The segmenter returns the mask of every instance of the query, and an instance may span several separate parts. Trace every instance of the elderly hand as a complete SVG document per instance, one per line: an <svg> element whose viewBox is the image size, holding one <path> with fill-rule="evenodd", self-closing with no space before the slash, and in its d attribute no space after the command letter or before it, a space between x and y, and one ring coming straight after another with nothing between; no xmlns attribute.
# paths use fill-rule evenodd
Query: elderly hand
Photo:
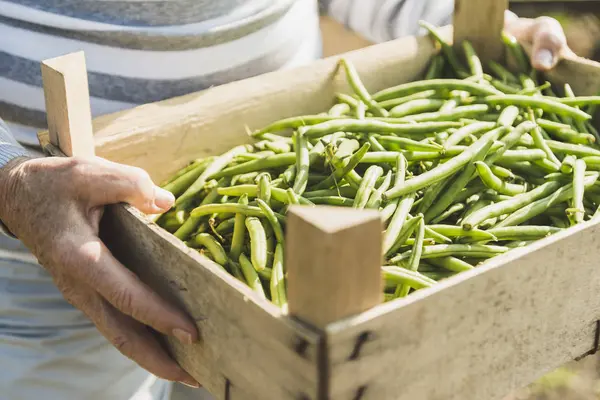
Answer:
<svg viewBox="0 0 600 400"><path fill-rule="evenodd" d="M532 46L531 62L533 67L542 71L553 69L562 57L573 52L568 47L566 37L562 27L556 19L549 17L541 17L534 19L520 18L512 12L507 11L505 17L505 27L506 31L516 37L519 42Z"/></svg>
<svg viewBox="0 0 600 400"><path fill-rule="evenodd" d="M90 318L102 334L122 353L156 376L198 387L198 383L173 361L149 331L147 326L189 345L198 339L195 323L182 312L163 300L132 273L117 261L98 237L99 223L105 205L126 202L147 213L160 213L169 209L174 201L173 195L154 185L147 173L140 169L114 163L98 158L86 160L75 158L56 158L34 159L21 158L12 161L0 170L0 218L13 233L29 248L48 272L66 299Z"/></svg>

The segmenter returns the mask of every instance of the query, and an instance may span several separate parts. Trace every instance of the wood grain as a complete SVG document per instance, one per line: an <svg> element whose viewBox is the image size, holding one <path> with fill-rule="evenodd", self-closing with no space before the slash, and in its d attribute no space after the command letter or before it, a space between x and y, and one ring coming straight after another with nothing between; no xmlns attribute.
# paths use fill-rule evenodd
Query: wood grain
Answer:
<svg viewBox="0 0 600 400"><path fill-rule="evenodd" d="M482 60L492 60L499 61L503 60L504 50L504 46L501 40L501 34L504 27L504 13L508 8L508 0L455 0L454 21L453 19L454 33L454 42L461 55L463 50L459 49L463 40L469 40L473 45L478 54Z"/></svg>
<svg viewBox="0 0 600 400"><path fill-rule="evenodd" d="M331 376L331 399L352 399L359 388L364 387L364 398L382 400L490 400L499 399L514 389L529 383L557 367L592 350L595 345L596 322L600 317L600 276L597 271L600 242L600 224L596 222L582 225L491 260L483 266L445 281L436 287L378 307L359 316L329 326L327 338ZM356 340L367 333L371 339L362 345L358 359L349 362L349 355L356 351Z"/></svg>
<svg viewBox="0 0 600 400"><path fill-rule="evenodd" d="M91 112L86 64L83 52L79 52L43 61L41 67L44 89L47 118L50 136L50 142L57 146L68 156L74 156L89 157L94 156L94 147Z"/></svg>
<svg viewBox="0 0 600 400"><path fill-rule="evenodd" d="M382 254L382 233L383 228L380 214L373 210L359 210L335 207L312 207L294 206L289 209L287 216L285 263L288 274L288 298L290 314L318 328L323 328L330 323L368 310L381 302L383 293L381 276Z"/></svg>

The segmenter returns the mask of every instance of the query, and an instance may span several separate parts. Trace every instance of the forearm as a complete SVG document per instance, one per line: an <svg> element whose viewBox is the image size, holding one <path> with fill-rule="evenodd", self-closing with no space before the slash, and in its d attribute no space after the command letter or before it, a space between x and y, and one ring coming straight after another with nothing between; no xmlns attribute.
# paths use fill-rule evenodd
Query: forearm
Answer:
<svg viewBox="0 0 600 400"><path fill-rule="evenodd" d="M8 172L3 167L12 160L19 157L27 156L28 154L27 150L18 144L12 135L4 122L0 118L0 175ZM12 236L1 221L0 219L0 234L4 234Z"/></svg>

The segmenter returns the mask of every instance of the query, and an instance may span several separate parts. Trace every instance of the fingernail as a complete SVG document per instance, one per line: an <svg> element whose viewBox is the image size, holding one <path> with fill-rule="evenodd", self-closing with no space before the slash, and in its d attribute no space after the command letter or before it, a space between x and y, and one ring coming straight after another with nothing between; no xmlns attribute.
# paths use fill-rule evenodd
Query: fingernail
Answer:
<svg viewBox="0 0 600 400"><path fill-rule="evenodd" d="M541 49L541 50L537 52L535 59L536 63L541 67L545 69L550 69L553 67L554 57L551 51L547 49Z"/></svg>
<svg viewBox="0 0 600 400"><path fill-rule="evenodd" d="M172 332L174 337L183 344L187 344L189 345L193 344L192 335L189 333L181 329L177 328L174 328Z"/></svg>
<svg viewBox="0 0 600 400"><path fill-rule="evenodd" d="M155 187L155 206L163 210L167 210L171 208L175 202L175 198L173 194L166 190L159 187Z"/></svg>
<svg viewBox="0 0 600 400"><path fill-rule="evenodd" d="M180 381L180 383L184 385L189 387L198 389L200 387L199 383L194 380L190 378L186 378L185 380Z"/></svg>

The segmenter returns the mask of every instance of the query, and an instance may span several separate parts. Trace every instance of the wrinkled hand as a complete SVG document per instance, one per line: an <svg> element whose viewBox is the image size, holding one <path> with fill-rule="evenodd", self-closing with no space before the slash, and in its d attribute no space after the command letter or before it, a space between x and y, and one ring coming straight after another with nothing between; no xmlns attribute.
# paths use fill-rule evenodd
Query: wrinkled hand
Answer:
<svg viewBox="0 0 600 400"><path fill-rule="evenodd" d="M117 164L98 158L87 160L72 158L21 159L13 161L0 170L0 218L13 233L30 249L50 275L66 299L90 318L102 334L122 353L155 375L168 380L181 382L194 386L199 385L170 358L147 328L148 326L164 334L173 336L183 343L191 343L197 340L198 333L194 324L186 315L163 300L132 273L116 260L98 237L99 223L105 205L126 202L147 213L153 214L164 212L172 206L174 199L171 194L155 186L148 175L141 169Z"/></svg>
<svg viewBox="0 0 600 400"><path fill-rule="evenodd" d="M561 58L573 52L568 47L566 37L562 27L556 19L549 17L541 17L534 19L520 18L514 13L507 11L505 17L505 30L516 37L519 42L528 44L532 47L531 62L533 67L541 71L546 71L554 68Z"/></svg>

